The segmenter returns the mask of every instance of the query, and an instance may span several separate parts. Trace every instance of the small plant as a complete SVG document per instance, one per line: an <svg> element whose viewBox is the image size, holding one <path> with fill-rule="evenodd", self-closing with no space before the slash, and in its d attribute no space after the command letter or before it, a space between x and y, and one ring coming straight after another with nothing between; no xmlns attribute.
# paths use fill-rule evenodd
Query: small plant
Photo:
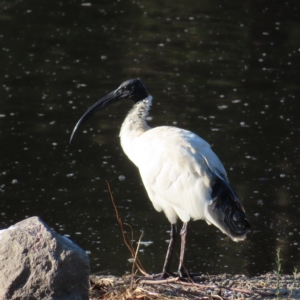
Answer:
<svg viewBox="0 0 300 300"><path fill-rule="evenodd" d="M298 268L294 267L293 277L293 281L291 289L289 294L289 298L291 298L292 295L295 287L297 284L297 269Z"/></svg>
<svg viewBox="0 0 300 300"><path fill-rule="evenodd" d="M277 282L276 289L276 293L277 299L280 299L280 287L281 271L281 263L280 252L280 248L277 248L276 255L276 260L277 270L274 270L274 274L276 275L276 284Z"/></svg>

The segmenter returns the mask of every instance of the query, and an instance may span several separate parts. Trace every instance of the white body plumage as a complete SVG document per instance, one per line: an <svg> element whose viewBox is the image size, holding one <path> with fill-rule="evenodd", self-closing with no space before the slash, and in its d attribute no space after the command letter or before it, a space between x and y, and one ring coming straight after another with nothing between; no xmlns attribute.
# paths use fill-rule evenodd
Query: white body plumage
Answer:
<svg viewBox="0 0 300 300"><path fill-rule="evenodd" d="M191 219L204 219L210 224L214 222L206 212L207 206L211 204L211 193L213 182L213 173L218 176L227 181L227 177L226 172L222 164L211 148L208 143L192 132L174 127L165 126L150 128L145 121L152 102L152 98L150 95L145 99L135 104L123 122L120 133L121 144L124 151L129 158L138 168L149 197L157 211L164 211L164 212L171 224L175 224L178 216L183 222L187 222Z"/></svg>

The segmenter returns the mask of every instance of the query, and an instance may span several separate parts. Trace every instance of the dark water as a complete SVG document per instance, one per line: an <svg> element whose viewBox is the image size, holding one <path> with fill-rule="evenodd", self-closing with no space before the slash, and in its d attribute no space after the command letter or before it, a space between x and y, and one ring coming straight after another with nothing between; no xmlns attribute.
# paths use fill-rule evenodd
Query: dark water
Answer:
<svg viewBox="0 0 300 300"><path fill-rule="evenodd" d="M188 129L198 134L210 143L226 167L230 181L242 199L252 226L245 243L235 243L212 226L200 221L190 223L186 265L193 271L257 274L275 269L275 254L278 246L281 250L283 272L290 273L300 266L299 136L300 120L299 82L300 40L299 6L297 2L245 1L164 1L106 1L85 3L77 1L0 1L1 84L0 129L0 230L27 217L37 215L58 232L67 235L90 254L92 272L105 272L120 274L131 270L130 255L122 240L105 180L109 180L122 220L132 225L136 241L144 231L143 242L153 241L149 246L141 245L140 258L147 272L160 272L167 247L169 224L165 216L154 211L142 184L137 170L122 152L118 137L120 125L131 105L130 101L117 104L100 112L86 124L71 147L68 143L70 134L79 117L91 104L129 78L140 77L154 98L150 125L155 126L168 124Z"/></svg>

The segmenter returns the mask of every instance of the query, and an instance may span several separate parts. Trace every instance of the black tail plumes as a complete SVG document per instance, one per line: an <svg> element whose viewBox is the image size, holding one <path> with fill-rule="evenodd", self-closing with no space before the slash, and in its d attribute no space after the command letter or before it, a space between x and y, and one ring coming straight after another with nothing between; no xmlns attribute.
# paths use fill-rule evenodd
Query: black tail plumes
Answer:
<svg viewBox="0 0 300 300"><path fill-rule="evenodd" d="M245 236L250 226L248 221L243 207L237 195L228 182L225 181L218 177L216 177L216 181L212 188L212 204L208 208L210 214L213 219L218 227L225 233L234 239L244 239Z"/></svg>

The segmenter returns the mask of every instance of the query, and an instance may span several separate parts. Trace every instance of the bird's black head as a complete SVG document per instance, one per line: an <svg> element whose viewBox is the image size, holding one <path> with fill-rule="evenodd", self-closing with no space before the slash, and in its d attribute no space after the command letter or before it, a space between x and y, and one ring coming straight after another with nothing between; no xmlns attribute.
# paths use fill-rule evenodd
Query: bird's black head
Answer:
<svg viewBox="0 0 300 300"><path fill-rule="evenodd" d="M130 79L122 83L119 87L115 92L122 99L131 99L135 102L138 102L144 99L149 95L145 86L141 81L141 80L137 78L138 79Z"/></svg>
<svg viewBox="0 0 300 300"><path fill-rule="evenodd" d="M101 109L113 103L121 100L130 99L136 103L148 97L148 93L146 88L140 79L131 79L124 82L115 90L105 96L98 101L87 110L82 116L77 123L74 128L70 140L71 144L80 126L91 116L96 112Z"/></svg>

